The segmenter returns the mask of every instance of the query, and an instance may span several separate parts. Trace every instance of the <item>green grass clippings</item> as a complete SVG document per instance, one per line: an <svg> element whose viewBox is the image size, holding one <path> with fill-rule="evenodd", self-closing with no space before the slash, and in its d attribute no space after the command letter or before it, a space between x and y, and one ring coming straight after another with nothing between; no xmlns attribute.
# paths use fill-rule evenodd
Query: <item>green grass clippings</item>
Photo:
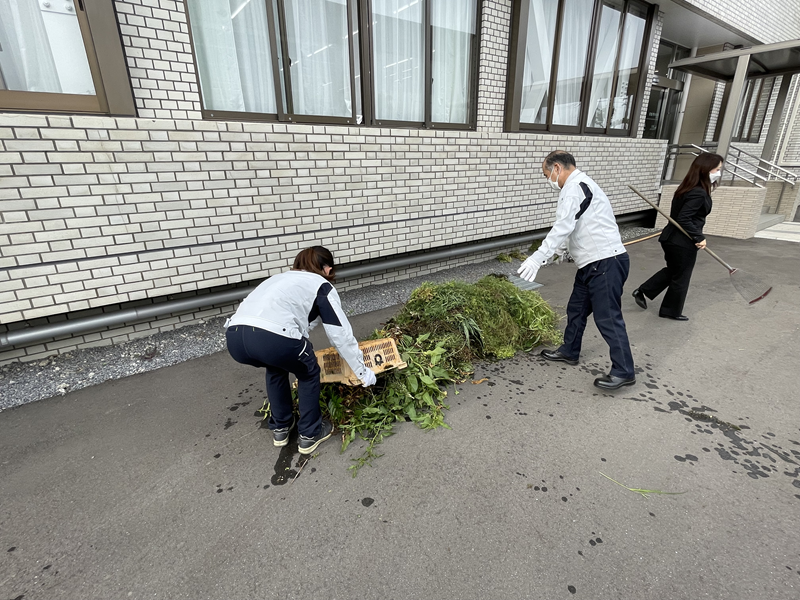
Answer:
<svg viewBox="0 0 800 600"><path fill-rule="evenodd" d="M473 361L505 359L543 344L555 345L561 342L558 315L537 292L519 290L503 275L490 275L473 284L454 282L436 285L427 282L414 290L402 310L381 329L374 332L371 339L393 337L407 368L400 371L389 371L378 376L378 384L369 388L348 386L343 384L322 384L321 401L323 411L342 433L342 452L358 438L367 442L365 449L350 468L355 476L359 469L380 456L375 449L385 437L393 434L393 424L399 421L412 421L423 429L449 428L444 419L449 389L457 395L456 384L464 381L474 372ZM259 413L267 417L267 402Z"/></svg>

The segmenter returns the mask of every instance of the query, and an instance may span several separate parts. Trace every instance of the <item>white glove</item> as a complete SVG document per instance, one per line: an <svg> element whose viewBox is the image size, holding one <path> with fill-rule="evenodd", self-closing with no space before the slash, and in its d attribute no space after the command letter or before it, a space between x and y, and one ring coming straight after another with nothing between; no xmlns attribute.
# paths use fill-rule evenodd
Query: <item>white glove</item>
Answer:
<svg viewBox="0 0 800 600"><path fill-rule="evenodd" d="M374 385L377 381L375 373L370 369L366 368L366 372L362 378L364 388Z"/></svg>
<svg viewBox="0 0 800 600"><path fill-rule="evenodd" d="M541 266L538 261L532 256L526 259L518 270L518 273L521 278L526 281L533 282Z"/></svg>

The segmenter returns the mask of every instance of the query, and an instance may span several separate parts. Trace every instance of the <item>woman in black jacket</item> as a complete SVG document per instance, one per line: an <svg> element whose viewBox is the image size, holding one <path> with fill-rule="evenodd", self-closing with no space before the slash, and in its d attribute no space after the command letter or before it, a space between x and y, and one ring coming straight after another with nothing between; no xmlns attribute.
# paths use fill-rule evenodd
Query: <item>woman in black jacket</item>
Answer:
<svg viewBox="0 0 800 600"><path fill-rule="evenodd" d="M674 195L669 215L687 231L691 239L671 223L667 224L659 238L664 252L666 266L633 291L634 300L643 309L647 308L646 299L654 300L662 291L667 290L659 311L659 317L687 322L688 317L682 314L689 285L698 250L706 246L703 229L707 215L711 212L712 204L710 193L718 185L724 160L721 155L710 153L704 153L696 157Z"/></svg>

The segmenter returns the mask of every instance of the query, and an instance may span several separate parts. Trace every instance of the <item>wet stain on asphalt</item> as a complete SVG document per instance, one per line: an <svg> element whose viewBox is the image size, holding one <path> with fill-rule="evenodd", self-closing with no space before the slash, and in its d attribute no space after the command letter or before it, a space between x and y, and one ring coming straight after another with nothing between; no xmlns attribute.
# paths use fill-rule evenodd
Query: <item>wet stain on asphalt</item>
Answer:
<svg viewBox="0 0 800 600"><path fill-rule="evenodd" d="M297 471L292 468L293 459L295 455L299 454L298 447L298 436L295 428L290 432L289 443L285 446L281 447L279 455L274 466L274 474L271 478L272 485L277 486L284 485L295 478Z"/></svg>

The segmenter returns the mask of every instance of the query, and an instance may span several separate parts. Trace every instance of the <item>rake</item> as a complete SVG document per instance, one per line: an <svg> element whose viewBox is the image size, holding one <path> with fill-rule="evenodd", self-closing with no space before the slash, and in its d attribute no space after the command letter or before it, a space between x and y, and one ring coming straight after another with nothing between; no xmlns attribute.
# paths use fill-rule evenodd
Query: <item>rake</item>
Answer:
<svg viewBox="0 0 800 600"><path fill-rule="evenodd" d="M753 304L766 297L773 287L765 283L755 276L744 272L731 266L722 259L707 247L702 248L728 270L733 286L748 304ZM684 228L636 189L632 186L628 185L629 188L663 216L690 239L693 239L685 230Z"/></svg>

